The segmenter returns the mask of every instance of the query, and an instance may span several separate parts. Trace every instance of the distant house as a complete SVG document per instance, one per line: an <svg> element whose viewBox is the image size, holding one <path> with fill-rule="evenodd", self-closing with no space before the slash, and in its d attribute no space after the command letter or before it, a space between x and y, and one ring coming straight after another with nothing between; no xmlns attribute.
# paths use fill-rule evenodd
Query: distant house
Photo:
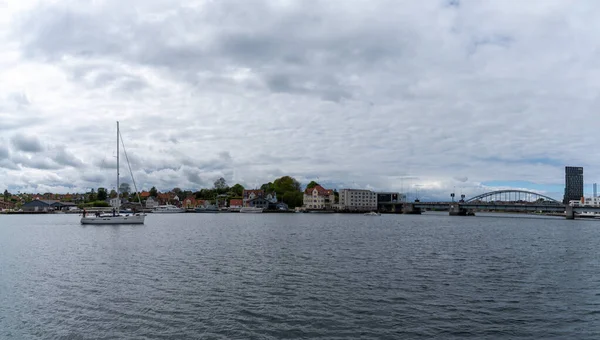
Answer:
<svg viewBox="0 0 600 340"><path fill-rule="evenodd" d="M62 211L64 210L68 210L77 206L75 203L71 202L62 202L58 201L51 204L51 207L53 207L55 211L56 210Z"/></svg>
<svg viewBox="0 0 600 340"><path fill-rule="evenodd" d="M154 198L150 196L150 197L147 198L145 202L145 207L150 209L154 208L159 205L158 201Z"/></svg>
<svg viewBox="0 0 600 340"><path fill-rule="evenodd" d="M22 205L21 209L25 212L37 212L48 211L52 210L51 205L51 204L55 202L56 201L45 200L35 199Z"/></svg>
<svg viewBox="0 0 600 340"><path fill-rule="evenodd" d="M263 199L265 195L264 190L258 189L256 190L244 190L243 193L243 206L248 207L254 205L249 205L249 202L256 199L256 198L260 198Z"/></svg>
<svg viewBox="0 0 600 340"><path fill-rule="evenodd" d="M335 198L333 190L325 189L321 185L317 185L312 188L308 188L304 191L303 202L304 208L309 209L331 209L335 202Z"/></svg>
<svg viewBox="0 0 600 340"><path fill-rule="evenodd" d="M278 200L277 197L276 192L270 192L272 193L268 193L265 197L265 199L271 203L276 204Z"/></svg>
<svg viewBox="0 0 600 340"><path fill-rule="evenodd" d="M254 207L267 209L269 206L270 202L263 197L257 197L259 196L252 198L244 202L244 206L247 207Z"/></svg>
<svg viewBox="0 0 600 340"><path fill-rule="evenodd" d="M47 200L37 199L26 203L20 208L26 212L44 212L59 210L66 210L71 207L75 207L75 204L71 202L62 202L54 200Z"/></svg>
<svg viewBox="0 0 600 340"><path fill-rule="evenodd" d="M109 201L110 206L113 207L117 207L121 206L121 198L114 197L116 198L111 198Z"/></svg>
<svg viewBox="0 0 600 340"><path fill-rule="evenodd" d="M145 200L149 198L150 197L150 193L147 191L142 191L140 194L140 198L141 200Z"/></svg>
<svg viewBox="0 0 600 340"><path fill-rule="evenodd" d="M120 207L120 209L130 209L134 211L138 211L141 210L142 205L138 202L124 202Z"/></svg>
<svg viewBox="0 0 600 340"><path fill-rule="evenodd" d="M183 207L189 209L194 208L198 205L197 204L195 196L187 196L183 201Z"/></svg>
<svg viewBox="0 0 600 340"><path fill-rule="evenodd" d="M8 202L3 200L0 200L0 210L7 209L12 209L14 208L14 204L12 202Z"/></svg>
<svg viewBox="0 0 600 340"><path fill-rule="evenodd" d="M282 202L277 202L275 203L269 203L268 210L276 210L285 211L289 210L289 208L287 204Z"/></svg>
<svg viewBox="0 0 600 340"><path fill-rule="evenodd" d="M179 197L170 191L169 193L159 193L157 198L160 205L172 204L179 205Z"/></svg>
<svg viewBox="0 0 600 340"><path fill-rule="evenodd" d="M243 205L243 200L241 199L231 199L229 203L229 207L234 208L241 208Z"/></svg>

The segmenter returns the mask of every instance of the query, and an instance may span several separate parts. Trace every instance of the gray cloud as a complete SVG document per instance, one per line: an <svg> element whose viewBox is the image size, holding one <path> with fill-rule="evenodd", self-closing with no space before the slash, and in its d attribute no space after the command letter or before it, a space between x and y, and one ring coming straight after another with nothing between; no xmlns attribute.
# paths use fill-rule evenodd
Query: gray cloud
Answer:
<svg viewBox="0 0 600 340"><path fill-rule="evenodd" d="M10 152L8 148L6 146L0 145L0 159L9 159L10 157Z"/></svg>
<svg viewBox="0 0 600 340"><path fill-rule="evenodd" d="M79 167L83 165L83 162L72 154L72 153L65 149L65 147L59 147L54 151L53 160L55 163L66 166Z"/></svg>
<svg viewBox="0 0 600 340"><path fill-rule="evenodd" d="M562 163L586 166L586 181L598 181L600 163L581 150L594 150L600 116L596 113L600 98L594 90L600 83L596 70L600 65L595 48L598 4L593 1L542 3L439 1L422 2L362 1L336 4L326 1L213 1L196 6L184 1L131 0L127 5L111 0L91 4L67 0L57 3L37 3L17 12L11 9L1 12L0 28L9 33L0 37L7 54L0 55L0 93L11 94L0 98L0 130L12 138L6 175L0 184L34 185L18 179L21 174L32 180L45 181L39 169L50 169L61 178L73 178L79 187L95 183L110 186L114 165L114 121L120 120L133 169L142 186L196 188L210 185L218 177L252 186L274 180L270 177L288 173L306 182L316 178L333 185L414 191L417 185L424 195L444 197L457 185L472 193L488 189L482 182L519 180L552 186L563 184ZM90 182L82 178L81 169L106 173ZM69 148L45 150L39 141ZM37 160L27 158L21 152L36 152Z"/></svg>
<svg viewBox="0 0 600 340"><path fill-rule="evenodd" d="M41 143L37 137L28 135L20 134L15 134L11 139L12 144L17 150L26 152L30 152L35 153L43 151L44 149Z"/></svg>
<svg viewBox="0 0 600 340"><path fill-rule="evenodd" d="M30 101L25 93L20 92L16 93L14 92L9 94L8 98L20 106L28 106L30 105Z"/></svg>
<svg viewBox="0 0 600 340"><path fill-rule="evenodd" d="M46 157L32 157L18 153L13 155L11 160L16 164L20 165L24 167L35 169L46 170L56 170L62 168L61 166L50 159Z"/></svg>

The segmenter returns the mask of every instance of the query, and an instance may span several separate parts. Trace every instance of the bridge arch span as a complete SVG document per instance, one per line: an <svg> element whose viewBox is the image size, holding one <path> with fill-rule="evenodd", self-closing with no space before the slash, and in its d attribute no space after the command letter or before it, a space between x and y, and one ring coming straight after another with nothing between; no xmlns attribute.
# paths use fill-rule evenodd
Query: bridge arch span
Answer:
<svg viewBox="0 0 600 340"><path fill-rule="evenodd" d="M491 199L496 198L509 198L504 201L510 201L513 197L512 201L526 200L529 201L533 198L537 200L541 198L547 201L560 204L561 202L554 199L548 196L537 193L531 191L521 190L510 189L506 190L500 190L489 192L479 195L478 195L466 200L465 202L472 202Z"/></svg>

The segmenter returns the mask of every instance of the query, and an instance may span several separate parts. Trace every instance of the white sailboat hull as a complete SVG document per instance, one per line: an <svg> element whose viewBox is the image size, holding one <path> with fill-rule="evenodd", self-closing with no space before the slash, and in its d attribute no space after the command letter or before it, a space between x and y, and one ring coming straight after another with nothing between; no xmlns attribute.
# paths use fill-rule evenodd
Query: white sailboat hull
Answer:
<svg viewBox="0 0 600 340"><path fill-rule="evenodd" d="M177 207L173 205L159 205L153 209L153 213L184 213L185 211L185 209Z"/></svg>
<svg viewBox="0 0 600 340"><path fill-rule="evenodd" d="M144 224L145 216L144 214L137 214L133 215L128 215L106 216L102 216L98 217L94 216L88 217L82 217L81 224L105 225L128 224Z"/></svg>
<svg viewBox="0 0 600 340"><path fill-rule="evenodd" d="M183 213L186 211L183 209L178 209L176 210L153 210L153 213L156 214L166 214L179 213Z"/></svg>

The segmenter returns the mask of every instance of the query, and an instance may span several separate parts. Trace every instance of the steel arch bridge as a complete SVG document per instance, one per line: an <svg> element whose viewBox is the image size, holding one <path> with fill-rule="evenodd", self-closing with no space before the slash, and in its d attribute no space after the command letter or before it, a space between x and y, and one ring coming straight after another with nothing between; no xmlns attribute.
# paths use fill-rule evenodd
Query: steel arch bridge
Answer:
<svg viewBox="0 0 600 340"><path fill-rule="evenodd" d="M533 192L529 191L521 190L510 189L508 190L502 190L494 191L475 196L465 201L466 202L479 202L483 201L488 202L498 201L503 202L533 202L538 201L542 199L547 202L550 202L556 204L560 204L562 203L548 196Z"/></svg>

